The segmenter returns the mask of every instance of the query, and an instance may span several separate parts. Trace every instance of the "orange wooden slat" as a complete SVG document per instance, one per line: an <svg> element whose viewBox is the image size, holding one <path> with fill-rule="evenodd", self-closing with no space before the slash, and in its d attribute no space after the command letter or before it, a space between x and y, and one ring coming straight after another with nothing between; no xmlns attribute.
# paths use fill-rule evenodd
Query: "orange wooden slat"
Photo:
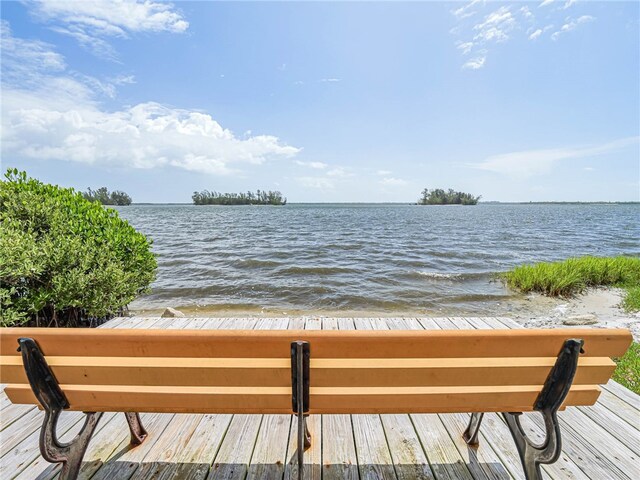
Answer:
<svg viewBox="0 0 640 480"><path fill-rule="evenodd" d="M310 390L310 414L369 413L447 413L485 411L530 411L540 390L539 386L485 387L379 387L357 388L316 387ZM71 405L71 410L88 411L126 411L192 413L291 413L291 389L280 387L149 387L61 385ZM600 391L596 386L573 386L564 405L592 405L596 401ZM13 403L36 403L29 385L8 385L4 390Z"/></svg>
<svg viewBox="0 0 640 480"><path fill-rule="evenodd" d="M64 384L108 385L181 386L289 386L291 381L290 360L266 358L212 358L130 357L46 357L58 382ZM491 385L542 385L555 362L555 357L438 359L311 359L311 386L325 387L336 386L441 386L449 385L468 386ZM584 357L579 359L579 365L574 384L598 384L607 382L616 366L608 357ZM28 383L20 356L0 356L0 383Z"/></svg>
<svg viewBox="0 0 640 480"><path fill-rule="evenodd" d="M21 337L35 338L46 356L110 356L236 358L288 358L290 354L290 343L298 339L311 342L311 358L417 358L538 357L556 357L564 341L569 338L585 339L584 356L605 357L622 356L632 341L630 332L624 329L448 330L394 331L268 330L263 331L237 330L179 330L75 329L19 328L1 328L0 333L0 355L16 355L17 339Z"/></svg>

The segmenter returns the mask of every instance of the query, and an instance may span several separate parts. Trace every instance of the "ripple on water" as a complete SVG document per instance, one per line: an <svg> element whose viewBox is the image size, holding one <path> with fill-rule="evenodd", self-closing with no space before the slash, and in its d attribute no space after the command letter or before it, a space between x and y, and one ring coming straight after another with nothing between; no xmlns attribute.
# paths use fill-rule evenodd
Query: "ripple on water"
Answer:
<svg viewBox="0 0 640 480"><path fill-rule="evenodd" d="M453 306L460 310L482 312L497 306L509 293L493 274L519 264L591 254L601 255L640 254L640 205L481 205L465 208L420 207L413 205L292 205L280 208L198 207L187 205L136 205L118 208L122 217L153 239L159 265L152 293L135 301L131 308L160 308L167 305L201 305L252 306L268 308L410 311L431 310Z"/></svg>

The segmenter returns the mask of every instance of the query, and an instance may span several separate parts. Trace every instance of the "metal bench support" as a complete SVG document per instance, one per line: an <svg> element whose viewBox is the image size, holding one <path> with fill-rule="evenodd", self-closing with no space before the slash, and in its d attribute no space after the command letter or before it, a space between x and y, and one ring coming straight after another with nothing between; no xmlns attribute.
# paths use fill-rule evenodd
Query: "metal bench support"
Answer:
<svg viewBox="0 0 640 480"><path fill-rule="evenodd" d="M578 360L584 341L580 339L567 339L564 344L556 360L534 405L534 410L540 412L543 416L545 428L545 441L541 444L536 444L529 439L523 429L520 422L521 412L506 412L502 414L510 430L519 453L527 480L542 480L540 464L550 464L555 462L561 454L561 433L557 417L557 413L569 392L577 369ZM477 445L479 429L482 421L483 413L473 413L468 426L463 435L466 442L471 445Z"/></svg>
<svg viewBox="0 0 640 480"><path fill-rule="evenodd" d="M57 425L61 412L70 407L69 403L57 381L36 341L30 338L20 338L18 342L26 374L34 394L45 411L45 416L40 435L40 450L44 459L52 463L62 463L60 480L75 480L79 473L82 461L92 435L103 414L102 412L86 412L84 425L74 439L67 443L60 442L56 433ZM147 434L137 413L125 412L131 435L131 445L138 445L146 438Z"/></svg>
<svg viewBox="0 0 640 480"><path fill-rule="evenodd" d="M308 415L310 399L310 346L308 342L301 341L291 342L291 361L292 383L292 408L298 419L297 454L298 466L298 479L302 480L304 475L304 451L311 446L311 440L306 421Z"/></svg>

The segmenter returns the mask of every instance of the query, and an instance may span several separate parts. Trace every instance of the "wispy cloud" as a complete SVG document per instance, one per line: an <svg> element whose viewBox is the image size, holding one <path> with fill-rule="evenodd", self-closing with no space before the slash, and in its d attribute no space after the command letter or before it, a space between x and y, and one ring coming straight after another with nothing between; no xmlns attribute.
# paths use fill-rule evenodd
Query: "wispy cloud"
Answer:
<svg viewBox="0 0 640 480"><path fill-rule="evenodd" d="M378 170L376 173L377 175L382 176L387 176L392 174L392 171L386 170Z"/></svg>
<svg viewBox="0 0 640 480"><path fill-rule="evenodd" d="M341 81L341 79L339 78L325 78L318 80L323 83L336 83Z"/></svg>
<svg viewBox="0 0 640 480"><path fill-rule="evenodd" d="M380 184L386 186L403 186L409 184L406 180L398 178L390 177L386 177L388 178L384 178L379 181Z"/></svg>
<svg viewBox="0 0 640 480"><path fill-rule="evenodd" d="M570 19L567 23L563 24L561 28L557 31L552 34L551 37L553 40L557 40L561 35L572 31L576 29L580 25L594 21L595 17L588 15L584 15L574 19Z"/></svg>
<svg viewBox="0 0 640 480"><path fill-rule="evenodd" d="M532 11L532 7L516 3L498 6L494 3L473 1L450 12L458 23L449 30L451 34L459 37L455 43L457 50L464 56L468 58L463 61L462 68L466 70L478 70L486 67L490 53L497 44L506 43L515 37L524 35L531 41L543 39L547 31L553 28L553 24L561 25L560 29L551 35L552 40L557 40L560 35L574 30L580 25L595 20L592 15L584 15L575 19L565 18L566 14L565 10L576 4L576 0L567 0L557 6L553 5L553 0L545 0L537 6L543 10Z"/></svg>
<svg viewBox="0 0 640 480"><path fill-rule="evenodd" d="M467 18L476 14L476 12L471 10L474 6L483 0L472 0L471 2L463 6L458 8L451 11L452 14L459 19Z"/></svg>
<svg viewBox="0 0 640 480"><path fill-rule="evenodd" d="M535 17L534 15L527 6L523 6L525 7L521 7L519 11L523 16L524 18L529 19L534 19Z"/></svg>
<svg viewBox="0 0 640 480"><path fill-rule="evenodd" d="M312 161L308 161L310 162L297 160L294 162L298 165L320 170L328 168L328 164L322 162Z"/></svg>
<svg viewBox="0 0 640 480"><path fill-rule="evenodd" d="M473 29L477 32L473 39L477 42L484 44L492 41L501 42L509 39L509 33L516 25L516 21L508 6L502 6L485 17L483 22L474 25Z"/></svg>
<svg viewBox="0 0 640 480"><path fill-rule="evenodd" d="M354 175L348 168L344 167L339 167L332 169L327 172L327 176L331 177L342 178L350 177Z"/></svg>
<svg viewBox="0 0 640 480"><path fill-rule="evenodd" d="M199 111L174 108L154 102L146 102L112 111L103 109L98 99L104 95L108 96L117 83L129 83L135 79L127 76L116 78L112 84L68 69L64 58L46 43L13 37L8 23L2 22L2 35L2 158L25 158L68 161L94 165L139 168L171 167L213 174L229 174L241 171L249 165L261 164L270 160L293 157L301 150L283 143L279 138L271 135L247 135L239 137L229 130L224 128L209 114Z"/></svg>
<svg viewBox="0 0 640 480"><path fill-rule="evenodd" d="M481 68L485 65L486 57L486 53L475 57L464 63L462 67L463 69L467 69L476 70Z"/></svg>
<svg viewBox="0 0 640 480"><path fill-rule="evenodd" d="M474 45L474 43L470 41L471 42L462 42L458 43L457 48L461 51L463 55L466 55L471 52L472 49Z"/></svg>
<svg viewBox="0 0 640 480"><path fill-rule="evenodd" d="M451 12L462 23L451 29L451 34L458 35L466 32L467 39L457 41L456 45L458 50L464 55L470 55L471 59L464 62L462 69L478 70L486 65L489 44L504 42L510 38L511 31L517 27L518 23L511 6L502 6L484 15L481 20L477 20L470 25L466 23L466 19L479 12L480 8L484 7L484 2L472 2ZM534 16L527 7L521 7L518 11L521 16L529 18Z"/></svg>
<svg viewBox="0 0 640 480"><path fill-rule="evenodd" d="M471 167L517 178L525 178L550 172L557 163L566 160L592 157L605 154L638 144L640 137L629 137L598 145L545 149L522 151L491 156L479 163L468 165Z"/></svg>
<svg viewBox="0 0 640 480"><path fill-rule="evenodd" d="M159 32L182 33L188 29L189 23L172 4L149 0L142 2L126 0L116 2L109 0L75 1L70 0L37 0L26 3L32 15L40 21L51 24L51 29L59 33L73 37L83 46L99 56L115 59L117 55L107 39L116 37L127 38L132 34L140 32Z"/></svg>
<svg viewBox="0 0 640 480"><path fill-rule="evenodd" d="M322 190L331 190L335 188L335 185L333 181L325 177L319 177L306 176L302 177L297 177L296 179L299 184L304 187Z"/></svg>

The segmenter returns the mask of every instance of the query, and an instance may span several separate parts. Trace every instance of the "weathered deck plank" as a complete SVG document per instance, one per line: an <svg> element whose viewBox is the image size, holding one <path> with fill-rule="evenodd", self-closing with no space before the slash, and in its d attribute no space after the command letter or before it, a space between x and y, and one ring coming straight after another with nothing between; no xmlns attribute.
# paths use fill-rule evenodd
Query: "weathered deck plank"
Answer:
<svg viewBox="0 0 640 480"><path fill-rule="evenodd" d="M293 480L295 476L297 423L289 415L202 415L142 414L143 421L149 432L149 438L141 446L129 448L126 423L122 414L107 413L102 419L86 454L80 479L190 480L251 478ZM485 415L478 449L469 447L460 438L468 418L466 414L447 415L326 415L309 417L309 426L313 436L311 449L305 452L306 480L366 479L524 479L522 467L506 424L498 414ZM545 478L580 480L606 478L617 479L640 478L638 447L640 436L640 398L612 381L605 385L597 405L590 407L570 408L559 414L563 430L564 450L557 464L543 467ZM383 329L502 329L523 327L510 319L489 317L335 319L310 317L285 319L173 318L169 319L132 317L115 319L100 328L195 328L226 329L230 328ZM0 387L0 478L49 480L57 475L57 467L49 464L40 457L37 445L42 413L32 406L12 405ZM65 440L78 431L83 415L70 412L62 417L59 432ZM536 415L528 415L523 427L533 439L541 439L543 426Z"/></svg>
<svg viewBox="0 0 640 480"><path fill-rule="evenodd" d="M264 416L258 415L234 415L229 426L225 439L214 460L209 479L245 479L249 473L254 478L258 478L261 473L267 469L258 465L267 466L264 462L271 459L266 456L272 452L258 449L258 457L252 458L259 439L259 432ZM241 322L237 322L232 319L225 319L220 325L226 328L240 328L273 329L287 328L288 319L270 319L245 319ZM250 470L251 465L256 465Z"/></svg>
<svg viewBox="0 0 640 480"><path fill-rule="evenodd" d="M327 480L355 480L359 478L357 457L352 423L350 415L324 415L321 420L323 433L322 438L322 479ZM340 321L330 318L323 321L323 328L329 330L348 329L353 328L353 321Z"/></svg>
<svg viewBox="0 0 640 480"><path fill-rule="evenodd" d="M164 438L172 438L168 435L164 435L175 416L174 414L141 414L142 422L148 432L148 437L142 445L132 448L129 444L129 433L126 424L121 415L116 416L101 431L104 436L120 439L115 449L103 450L101 445L96 442L91 442L87 454L94 461L82 463L81 478L109 479L116 478L125 480L141 473L139 469L142 463L151 451L151 459L159 457L153 453L154 448L159 441L161 446L165 442ZM117 328L153 328L182 329L195 319L167 318L148 319L141 318L133 322L119 324ZM160 462L153 463L159 468ZM175 430L174 426L169 431Z"/></svg>
<svg viewBox="0 0 640 480"><path fill-rule="evenodd" d="M376 479L393 480L397 479L380 415L352 415L352 421L360 474L362 480ZM385 322L375 321L381 319L355 318L354 323L356 329L365 330L388 329Z"/></svg>

